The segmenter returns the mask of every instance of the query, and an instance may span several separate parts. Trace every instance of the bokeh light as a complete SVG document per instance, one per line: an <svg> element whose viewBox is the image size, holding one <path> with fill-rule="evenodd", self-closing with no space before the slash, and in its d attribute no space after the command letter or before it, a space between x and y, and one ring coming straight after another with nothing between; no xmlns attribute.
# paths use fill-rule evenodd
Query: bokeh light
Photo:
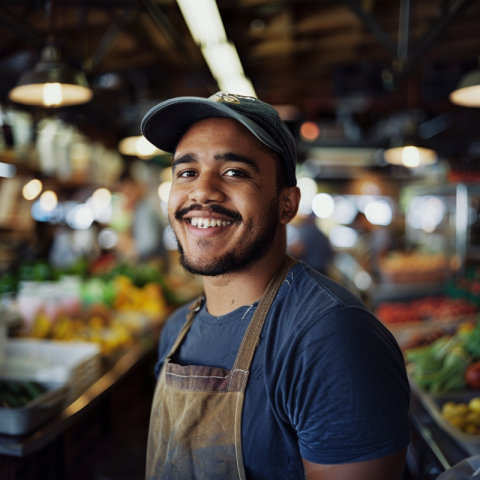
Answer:
<svg viewBox="0 0 480 480"><path fill-rule="evenodd" d="M57 205L58 201L56 193L50 190L43 192L40 197L39 202L40 206L43 211L48 212L53 211Z"/></svg>
<svg viewBox="0 0 480 480"><path fill-rule="evenodd" d="M373 201L366 205L365 210L365 216L369 222L375 225L381 225L385 226L390 224L392 220L393 216L392 208L389 203L384 200L379 200L377 201Z"/></svg>
<svg viewBox="0 0 480 480"><path fill-rule="evenodd" d="M317 139L319 137L320 133L320 129L316 123L312 122L306 122L301 125L300 130L300 135L304 140L309 141L313 141Z"/></svg>
<svg viewBox="0 0 480 480"><path fill-rule="evenodd" d="M334 211L335 205L334 198L330 195L325 193L321 193L314 196L312 203L313 212L317 217L325 219L330 217Z"/></svg>
<svg viewBox="0 0 480 480"><path fill-rule="evenodd" d="M172 184L171 180L160 184L158 188L158 195L162 202L168 202L169 197Z"/></svg>
<svg viewBox="0 0 480 480"><path fill-rule="evenodd" d="M41 192L43 188L42 182L38 179L34 179L30 181L23 187L22 191L23 197L27 200L32 200L36 198Z"/></svg>

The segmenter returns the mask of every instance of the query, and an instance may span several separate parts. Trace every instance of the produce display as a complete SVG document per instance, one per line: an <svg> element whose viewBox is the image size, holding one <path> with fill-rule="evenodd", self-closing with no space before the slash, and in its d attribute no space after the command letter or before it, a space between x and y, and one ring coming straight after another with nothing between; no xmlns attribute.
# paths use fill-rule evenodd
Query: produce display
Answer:
<svg viewBox="0 0 480 480"><path fill-rule="evenodd" d="M444 280L448 272L448 258L442 254L429 255L418 252L408 253L400 251L394 251L380 261L380 273L382 281L397 283L413 283L436 282Z"/></svg>
<svg viewBox="0 0 480 480"><path fill-rule="evenodd" d="M18 335L29 337L57 340L78 340L94 342L100 344L103 355L108 355L119 349L128 347L154 324L165 319L171 305L177 302L174 294L167 284L165 276L157 266L144 263L134 265L119 263L113 256L106 256L91 264L81 262L67 271L56 271L44 262L25 263L21 266L16 276L9 275L2 279L1 290L16 292L16 304L23 321L22 328Z"/></svg>
<svg viewBox="0 0 480 480"><path fill-rule="evenodd" d="M476 397L471 399L468 404L451 401L446 402L442 407L441 411L442 417L452 425L465 433L478 435L480 432L480 397Z"/></svg>
<svg viewBox="0 0 480 480"><path fill-rule="evenodd" d="M478 309L476 305L465 299L448 297L443 295L441 296L430 296L419 299L406 302L383 302L377 307L376 314L381 321L387 324L394 324L413 322L420 322L426 320L448 320L461 319L468 315L476 313Z"/></svg>
<svg viewBox="0 0 480 480"><path fill-rule="evenodd" d="M432 343L428 345L411 348L404 351L408 371L418 386L428 392L436 393L468 389L480 389L480 377L477 373L480 361L480 321L475 324L469 323L462 324L453 335L445 335L438 338Z"/></svg>
<svg viewBox="0 0 480 480"><path fill-rule="evenodd" d="M29 381L0 380L0 407L7 408L17 408L25 405L46 391L44 387L36 382Z"/></svg>

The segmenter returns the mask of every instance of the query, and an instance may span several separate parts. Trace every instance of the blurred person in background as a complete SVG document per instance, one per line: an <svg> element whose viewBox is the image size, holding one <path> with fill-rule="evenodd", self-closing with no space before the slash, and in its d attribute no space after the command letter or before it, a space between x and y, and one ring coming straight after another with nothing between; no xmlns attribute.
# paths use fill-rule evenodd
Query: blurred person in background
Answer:
<svg viewBox="0 0 480 480"><path fill-rule="evenodd" d="M372 273L378 275L380 271L380 265L383 258L391 251L395 249L396 245L394 232L389 226L377 225L372 224L367 218L364 213L359 212L350 226L358 232L359 237L355 247L355 255L362 266Z"/></svg>
<svg viewBox="0 0 480 480"><path fill-rule="evenodd" d="M325 275L327 274L328 268L333 256L333 252L329 240L323 232L317 227L315 221L316 217L313 213L303 219L299 223L291 227L294 228L291 243L289 240L287 251L296 258L303 261L319 272Z"/></svg>
<svg viewBox="0 0 480 480"><path fill-rule="evenodd" d="M297 214L300 198L295 176L296 158L294 138L273 107L257 99L221 92L209 98L186 97L170 99L154 107L142 121L142 132L149 141L164 151L173 152L173 181L168 204L169 219L178 242L181 263L188 272L202 277L205 295L174 312L162 330L156 371L158 378L151 414L147 461L147 479L217 479L400 480L410 437L408 413L410 393L402 354L393 336L352 293L286 253L286 227Z"/></svg>
<svg viewBox="0 0 480 480"><path fill-rule="evenodd" d="M127 170L121 177L117 189L124 197L124 202L123 206L130 225L126 235L122 236L117 247L129 256L139 260L147 260L153 257L157 257L166 258L166 252L163 243L163 223L158 209L153 204L153 200L149 197L148 187L132 177ZM154 199L158 202L158 196Z"/></svg>

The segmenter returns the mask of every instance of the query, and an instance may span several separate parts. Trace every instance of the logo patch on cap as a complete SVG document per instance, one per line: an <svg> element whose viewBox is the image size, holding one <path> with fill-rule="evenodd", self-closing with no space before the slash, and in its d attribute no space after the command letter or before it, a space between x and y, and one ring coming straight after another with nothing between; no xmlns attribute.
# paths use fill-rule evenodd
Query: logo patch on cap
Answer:
<svg viewBox="0 0 480 480"><path fill-rule="evenodd" d="M246 96L234 94L224 91L214 94L208 99L217 102L228 103L239 104L241 103L241 99L246 99L255 101L257 99L254 97Z"/></svg>

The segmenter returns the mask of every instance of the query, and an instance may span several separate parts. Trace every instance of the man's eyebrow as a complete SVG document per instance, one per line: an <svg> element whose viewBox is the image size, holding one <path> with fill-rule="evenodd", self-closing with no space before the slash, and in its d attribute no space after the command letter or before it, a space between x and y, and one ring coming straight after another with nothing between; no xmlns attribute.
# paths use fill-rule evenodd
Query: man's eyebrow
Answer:
<svg viewBox="0 0 480 480"><path fill-rule="evenodd" d="M215 160L222 161L227 161L243 163L249 166L258 173L260 170L256 162L249 158L232 152L226 152L228 153L218 154L214 156Z"/></svg>
<svg viewBox="0 0 480 480"><path fill-rule="evenodd" d="M194 163L198 161L198 156L194 153L188 153L186 154L181 156L173 161L172 165L172 169L175 170L176 167L182 164Z"/></svg>

